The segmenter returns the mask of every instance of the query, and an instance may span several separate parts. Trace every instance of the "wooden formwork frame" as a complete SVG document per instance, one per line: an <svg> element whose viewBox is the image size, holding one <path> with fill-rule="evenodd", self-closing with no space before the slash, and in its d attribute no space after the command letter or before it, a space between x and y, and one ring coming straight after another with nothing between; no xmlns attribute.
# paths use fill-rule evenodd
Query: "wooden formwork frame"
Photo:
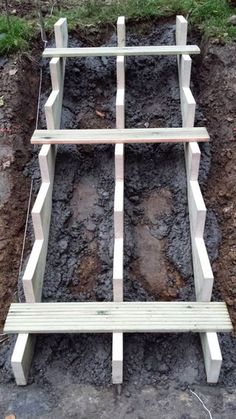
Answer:
<svg viewBox="0 0 236 419"><path fill-rule="evenodd" d="M203 237L206 214L206 209L198 182L198 175L200 159L200 151L197 141L208 141L208 135L205 129L194 128L194 120L196 104L190 89L191 61L189 54L200 53L197 46L187 46L187 21L181 16L176 17L176 46L146 47L125 47L125 17L119 17L117 23L118 47L106 48L67 48L68 36L66 19L61 19L54 25L56 44L56 49L46 49L42 55L46 57L53 57L50 62L50 67L52 86L52 92L45 105L47 128L46 135L40 131L36 131L30 142L44 144L39 154L39 161L42 180L41 186L32 211L35 240L23 277L23 285L26 303L36 303L41 301L43 279L46 261L52 202L52 194L57 144L61 133L68 140L67 131L55 131L60 129L65 67L65 58L72 56L94 56L113 55L117 56L116 130L110 130L95 136L94 142L86 139L93 134L91 129L86 132L73 133L71 142L75 143L107 142L99 138L106 135L108 143L118 142L115 146L115 185L114 208L113 297L115 311L120 309L123 301L123 264L124 242L124 143L131 142L171 142L175 141L187 142L184 146L185 153L190 226L196 299L199 304L210 302L214 277L213 276ZM182 128L159 131L141 130L125 130L125 55L158 55L176 55L178 68L182 119ZM18 385L26 385L35 343L35 335L27 333L19 333L11 360L14 374ZM200 336L203 350L207 379L211 383L217 382L219 376L222 360L220 348L216 332L201 332ZM123 332L116 331L112 333L112 380L115 385L123 382ZM226 319L227 326L225 330L230 330L228 319ZM157 303L160 307L164 307L166 303ZM181 310L181 302L177 305ZM215 326L214 330L222 329ZM116 132L112 138L112 131ZM187 309L194 308L187 305Z"/></svg>
<svg viewBox="0 0 236 419"><path fill-rule="evenodd" d="M23 277L23 287L26 302L40 302L41 298L44 274L46 262L52 203L52 195L56 156L56 145L43 145L39 153L39 163L42 181L39 192L32 210L32 217L35 240ZM45 105L45 109L47 129L60 129L62 106L64 81L65 67L65 58L52 58L50 62L50 71L51 75L52 91ZM14 349L11 360L12 367L15 378L18 385L26 385L29 371L34 351L35 341L35 336L27 334L19 334ZM67 23L66 19L60 18L54 26L56 47L59 48L67 47L68 39Z"/></svg>
<svg viewBox="0 0 236 419"><path fill-rule="evenodd" d="M197 142L185 144L185 154L187 182L188 202L192 251L192 257L195 287L196 301L209 301L211 300L214 277L203 237L206 217L206 209L198 181L198 176L201 152ZM190 55L184 55L177 57L181 105L182 121L183 127L194 127L196 103L190 88L191 72L192 61ZM222 361L222 356L217 335L216 333L201 333L200 336L203 352L207 379L208 383L216 383L219 377ZM187 32L188 24L186 19L182 16L176 16L176 45L187 45Z"/></svg>

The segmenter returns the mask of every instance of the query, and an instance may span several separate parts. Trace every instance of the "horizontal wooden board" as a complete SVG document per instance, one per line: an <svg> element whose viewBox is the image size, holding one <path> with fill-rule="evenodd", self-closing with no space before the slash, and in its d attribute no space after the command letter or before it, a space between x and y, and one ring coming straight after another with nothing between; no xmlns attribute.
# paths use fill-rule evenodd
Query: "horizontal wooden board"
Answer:
<svg viewBox="0 0 236 419"><path fill-rule="evenodd" d="M4 333L78 333L83 332L90 333L135 332L206 332L218 331L225 332L232 330L232 326L225 303L211 302L212 303L194 302L123 302L119 303L113 302L96 302L82 303L38 303L30 304L24 303L11 305L4 328Z"/></svg>
<svg viewBox="0 0 236 419"><path fill-rule="evenodd" d="M141 46L119 47L111 47L69 48L46 48L42 55L47 58L52 57L87 57L96 56L100 57L103 56L132 56L165 55L171 55L194 54L199 54L200 50L198 46L194 45L162 45L160 46Z"/></svg>
<svg viewBox="0 0 236 419"><path fill-rule="evenodd" d="M139 129L102 129L96 130L92 129L82 130L75 129L67 130L35 130L31 140L31 144L104 144L127 143L158 143L165 142L169 143L184 142L204 142L209 140L209 136L206 128L194 127L196 128L161 128Z"/></svg>

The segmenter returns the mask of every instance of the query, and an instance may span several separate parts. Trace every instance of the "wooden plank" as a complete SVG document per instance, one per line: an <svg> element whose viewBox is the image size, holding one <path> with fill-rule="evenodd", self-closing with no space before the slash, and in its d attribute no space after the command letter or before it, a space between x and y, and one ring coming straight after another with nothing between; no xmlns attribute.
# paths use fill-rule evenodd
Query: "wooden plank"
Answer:
<svg viewBox="0 0 236 419"><path fill-rule="evenodd" d="M25 297L27 302L31 303L35 302L39 302L41 299L42 290L44 274L45 267L46 263L47 249L47 239L43 240L36 240L34 243L27 265L22 279L24 292Z"/></svg>
<svg viewBox="0 0 236 419"><path fill-rule="evenodd" d="M194 126L195 113L196 107L196 103L191 91L189 87L183 87L181 90L181 101L182 117L183 127L190 127L190 128Z"/></svg>
<svg viewBox="0 0 236 419"><path fill-rule="evenodd" d="M186 19L181 15L177 15L176 18L176 44L179 45L186 45L187 41L187 31L188 23Z"/></svg>
<svg viewBox="0 0 236 419"><path fill-rule="evenodd" d="M52 198L52 185L48 183L42 183L32 210L32 217L35 236L36 240L42 240L48 237L50 225L51 212Z"/></svg>
<svg viewBox="0 0 236 419"><path fill-rule="evenodd" d="M203 353L204 355L205 371L206 369L207 381L209 383L217 383L219 378L222 362L222 356L218 339L217 334L213 332L209 333L201 333L200 335Z"/></svg>
<svg viewBox="0 0 236 419"><path fill-rule="evenodd" d="M117 20L117 31L118 47L125 47L125 40L126 36L125 25L125 17L123 16L119 16Z"/></svg>
<svg viewBox="0 0 236 419"><path fill-rule="evenodd" d="M191 229L191 234L193 238L198 237L203 238L206 216L206 209L205 205L199 185L198 181L189 181L188 194L188 202L190 219Z"/></svg>
<svg viewBox="0 0 236 419"><path fill-rule="evenodd" d="M40 151L38 156L39 160L40 171L41 173L42 183L49 183L53 184L54 178L55 165L56 157L56 146L48 145L43 145Z"/></svg>
<svg viewBox="0 0 236 419"><path fill-rule="evenodd" d="M187 177L188 181L196 181L198 180L198 176L200 163L201 152L197 142L192 142L190 143L186 143L185 146L185 153L186 169Z"/></svg>
<svg viewBox="0 0 236 419"><path fill-rule="evenodd" d="M194 272L195 292L197 301L210 301L211 299L214 278L212 270L206 248L204 240L201 238L195 237L191 237L192 246L193 268Z"/></svg>
<svg viewBox="0 0 236 419"><path fill-rule="evenodd" d="M59 90L53 90L50 95L46 103L45 104L45 112L46 116L47 128L51 130L56 128L60 129L61 113L61 100L60 95L61 97Z"/></svg>
<svg viewBox="0 0 236 419"><path fill-rule="evenodd" d="M116 63L117 71L117 87L121 89L125 87L125 57L123 56L118 56L117 59Z"/></svg>
<svg viewBox="0 0 236 419"><path fill-rule="evenodd" d="M134 333L155 332L159 333L192 332L227 332L232 331L232 326L227 308L225 303L179 302L123 302L119 303L113 302L103 302L73 303L36 303L30 304L24 303L12 304L9 310L4 329L4 333L107 333L120 332Z"/></svg>
<svg viewBox="0 0 236 419"><path fill-rule="evenodd" d="M115 238L114 242L114 246L113 267L113 301L118 302L122 302L123 300L123 248L124 244L123 237L121 238Z"/></svg>
<svg viewBox="0 0 236 419"><path fill-rule="evenodd" d="M124 181L122 180L117 180L115 186L114 210L114 234L115 238L123 238L123 229L124 219L123 221L124 215Z"/></svg>
<svg viewBox="0 0 236 419"><path fill-rule="evenodd" d="M192 60L190 56L185 54L180 57L180 63L179 77L180 89L186 87L190 87L191 69L192 64Z"/></svg>
<svg viewBox="0 0 236 419"><path fill-rule="evenodd" d="M115 178L118 180L124 180L124 144L116 144L115 149Z"/></svg>
<svg viewBox="0 0 236 419"><path fill-rule="evenodd" d="M121 384L123 381L123 333L113 333L112 338L112 380L113 384Z"/></svg>
<svg viewBox="0 0 236 419"><path fill-rule="evenodd" d="M146 56L153 55L151 56L160 55L171 55L194 54L200 54L200 49L195 45L186 45L182 46L170 45L165 46L161 45L162 46L142 46L120 47L110 47L70 48L47 48L44 50L42 55L46 58L51 57L88 57L95 56L99 57L106 56Z"/></svg>
<svg viewBox="0 0 236 419"><path fill-rule="evenodd" d="M116 128L119 129L123 129L125 125L125 93L124 89L117 89L116 102Z"/></svg>
<svg viewBox="0 0 236 419"><path fill-rule="evenodd" d="M107 129L93 130L95 129L79 130L74 129L66 130L35 130L31 140L31 144L103 144L126 143L150 143L167 142L167 143L200 141L201 142L205 142L209 140L209 136L205 128L195 127L197 128L164 128L130 129Z"/></svg>
<svg viewBox="0 0 236 419"><path fill-rule="evenodd" d="M61 91L61 90L63 86L63 64L62 59L58 58L52 58L50 62L50 72L51 78L52 90L57 90Z"/></svg>
<svg viewBox="0 0 236 419"><path fill-rule="evenodd" d="M55 41L57 49L58 48L63 48L67 46L68 42L68 36L67 19L65 18L60 18L54 25Z"/></svg>
<svg viewBox="0 0 236 419"><path fill-rule="evenodd" d="M12 367L14 376L17 384L22 386L27 384L28 377L34 351L35 342L36 336L27 334L19 334L15 345L11 360Z"/></svg>
<svg viewBox="0 0 236 419"><path fill-rule="evenodd" d="M187 21L183 16L179 15L177 15L176 18L176 44L177 46L181 45L185 45L186 47L187 41L187 29L188 25ZM182 56L177 56L177 62L178 70L180 69L182 58Z"/></svg>

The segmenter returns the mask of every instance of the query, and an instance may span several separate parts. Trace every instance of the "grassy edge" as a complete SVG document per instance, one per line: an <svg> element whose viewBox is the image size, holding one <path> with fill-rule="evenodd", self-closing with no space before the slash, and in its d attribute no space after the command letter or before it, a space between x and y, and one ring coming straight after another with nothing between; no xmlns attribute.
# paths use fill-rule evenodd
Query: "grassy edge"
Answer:
<svg viewBox="0 0 236 419"><path fill-rule="evenodd" d="M70 31L79 26L91 26L114 23L119 15L124 15L128 19L135 19L165 17L181 14L187 16L190 24L199 28L205 37L209 38L213 37L225 40L236 40L236 27L228 22L229 17L236 13L236 8L231 7L226 0L169 0L168 2L165 0L118 0L108 4L101 0L84 0L79 6L64 10L51 16L45 16L45 26L47 31L51 33L53 29L53 25L59 17L67 17ZM7 55L16 51L23 51L27 49L30 40L37 35L39 28L36 19L28 19L18 18L14 16L10 18L10 28L8 27L6 17L0 16L0 55Z"/></svg>

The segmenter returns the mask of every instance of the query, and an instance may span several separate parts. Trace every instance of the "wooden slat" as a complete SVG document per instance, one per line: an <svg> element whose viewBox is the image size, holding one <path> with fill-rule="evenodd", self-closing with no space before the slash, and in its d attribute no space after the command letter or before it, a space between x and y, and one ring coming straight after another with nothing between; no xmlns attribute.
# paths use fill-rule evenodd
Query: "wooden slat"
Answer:
<svg viewBox="0 0 236 419"><path fill-rule="evenodd" d="M101 333L124 332L132 333L141 332L210 332L217 331L226 332L232 330L232 326L225 303L168 302L155 303L151 302L124 302L120 303L112 302L102 302L96 303L91 302L87 303L56 303L12 304L9 311L5 325L4 333L78 333L82 332L91 333Z"/></svg>
<svg viewBox="0 0 236 419"><path fill-rule="evenodd" d="M124 129L76 130L36 130L31 139L31 144L103 144L126 143L136 143L183 142L187 142L196 141L205 142L209 140L209 136L206 129L197 127L195 128L161 128L139 129Z"/></svg>
<svg viewBox="0 0 236 419"><path fill-rule="evenodd" d="M13 353L12 355L11 362L12 367L16 382L16 384L22 386L26 385L29 373L31 363L34 351L35 342L36 336L27 334L19 334L17 338Z"/></svg>
<svg viewBox="0 0 236 419"><path fill-rule="evenodd" d="M106 56L137 56L160 55L171 55L194 54L199 54L200 50L198 46L194 45L177 45L166 46L160 45L162 46L148 46L114 47L71 48L46 48L43 53L43 57L47 58L52 57L84 57L99 56L97 57Z"/></svg>

